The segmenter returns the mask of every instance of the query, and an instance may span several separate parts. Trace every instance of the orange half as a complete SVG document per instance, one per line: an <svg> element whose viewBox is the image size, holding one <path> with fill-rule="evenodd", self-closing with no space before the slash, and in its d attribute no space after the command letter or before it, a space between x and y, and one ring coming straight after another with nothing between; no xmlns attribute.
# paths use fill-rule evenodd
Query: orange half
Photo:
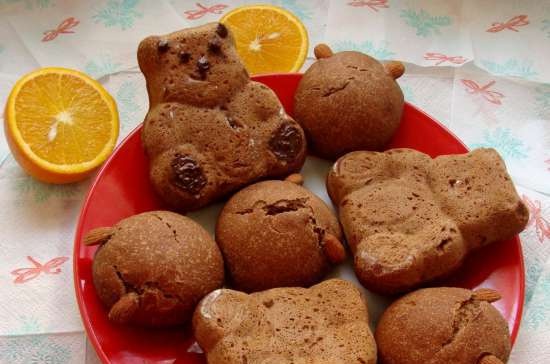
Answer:
<svg viewBox="0 0 550 364"><path fill-rule="evenodd" d="M223 16L220 21L231 30L235 39L237 51L250 74L282 72L297 72L303 64L307 55L308 47L308 36L305 27L297 17L285 9L269 5L253 5L239 7Z"/></svg>
<svg viewBox="0 0 550 364"><path fill-rule="evenodd" d="M23 76L14 86L8 98L5 110L5 130L10 148L15 158L27 173L42 181L52 183L69 183L83 179L102 163L110 154L115 146L119 130L119 122L116 104L111 95L97 81L78 71L61 68L42 68Z"/></svg>

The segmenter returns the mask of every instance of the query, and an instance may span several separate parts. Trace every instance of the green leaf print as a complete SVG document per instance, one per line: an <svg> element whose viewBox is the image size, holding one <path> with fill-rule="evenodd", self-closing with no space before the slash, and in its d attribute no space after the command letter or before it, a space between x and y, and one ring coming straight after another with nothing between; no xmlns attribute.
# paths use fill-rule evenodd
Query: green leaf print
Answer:
<svg viewBox="0 0 550 364"><path fill-rule="evenodd" d="M440 28L442 27L451 25L451 18L448 16L433 16L429 14L429 13L422 9L418 12L412 9L405 9L401 11L400 17L403 18L408 25L416 29L416 36L427 37L436 34L438 35L441 34Z"/></svg>

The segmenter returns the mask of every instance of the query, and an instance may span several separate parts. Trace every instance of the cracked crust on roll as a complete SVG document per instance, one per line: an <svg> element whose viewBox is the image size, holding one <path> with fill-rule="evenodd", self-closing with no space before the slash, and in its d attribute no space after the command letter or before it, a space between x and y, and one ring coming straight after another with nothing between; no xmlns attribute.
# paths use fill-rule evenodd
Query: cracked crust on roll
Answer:
<svg viewBox="0 0 550 364"><path fill-rule="evenodd" d="M322 200L305 188L287 181L264 181L250 186L240 191L229 200L220 214L216 228L216 240L224 256L231 279L236 288L249 292L284 286L307 286L319 282L334 263L338 263L344 258L336 256L338 245L342 248L342 254L346 256L341 243L342 233L335 215Z"/></svg>
<svg viewBox="0 0 550 364"><path fill-rule="evenodd" d="M510 353L510 338L507 323L497 310L487 301L479 298L476 293L466 289L441 287L424 289L413 292L397 300L383 313L376 329L375 336L379 352L379 359L382 364L473 364L487 363L488 356L497 359L492 363L506 363Z"/></svg>
<svg viewBox="0 0 550 364"><path fill-rule="evenodd" d="M189 321L196 305L203 296L222 286L224 275L222 256L215 242L203 228L189 218L168 211L153 211L132 216L121 221L111 228L109 239L104 239L105 234L95 234L101 245L95 255L92 267L94 285L99 298L109 310L109 319L115 322L152 326L165 326L178 325ZM87 235L93 237L95 232L105 228L90 231Z"/></svg>

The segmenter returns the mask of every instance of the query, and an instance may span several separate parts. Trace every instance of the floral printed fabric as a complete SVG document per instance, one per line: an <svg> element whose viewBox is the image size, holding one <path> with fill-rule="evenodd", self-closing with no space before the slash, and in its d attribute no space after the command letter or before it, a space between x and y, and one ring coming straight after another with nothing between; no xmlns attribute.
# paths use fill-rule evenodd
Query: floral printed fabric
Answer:
<svg viewBox="0 0 550 364"><path fill-rule="evenodd" d="M73 334L49 335L25 334L7 337L0 337L0 363L19 364L81 364L85 361L86 338L84 333L71 333Z"/></svg>
<svg viewBox="0 0 550 364"><path fill-rule="evenodd" d="M327 32L327 42L338 48L341 42L349 42L354 49L359 44L384 44L384 53L390 52L394 58L424 66L450 66L459 67L470 61L479 67L499 76L514 77L543 82L550 82L550 71L545 64L550 48L550 3L536 0L516 2L450 0L441 2L423 1L352 0L339 5L332 1L328 17ZM376 48L362 47L376 56Z"/></svg>
<svg viewBox="0 0 550 364"><path fill-rule="evenodd" d="M526 291L524 317L510 363L550 363L550 322L550 83L550 66L547 61L550 47L550 5L544 0L515 2L459 0L442 1L336 0L272 0L272 4L289 9L306 24L310 39L310 53L304 69L312 62L313 45L323 40L337 50L357 50L381 59L400 59L406 61L407 72L398 81L408 101L438 119L470 147L494 147L501 154L531 214L527 229L521 234L526 273ZM68 186L54 186L40 183L25 175L11 157L0 128L0 225L3 268L0 272L0 363L99 363L84 335L74 296L72 277L72 241L79 210L91 180ZM105 0L95 1L49 0L0 0L0 106L4 102L13 84L23 74L39 66L58 65L82 70L101 81L117 101L121 124L120 140L142 121L148 107L144 81L137 67L135 52L138 42L147 35L163 33L216 20L239 5L257 3L253 0L199 1Z"/></svg>

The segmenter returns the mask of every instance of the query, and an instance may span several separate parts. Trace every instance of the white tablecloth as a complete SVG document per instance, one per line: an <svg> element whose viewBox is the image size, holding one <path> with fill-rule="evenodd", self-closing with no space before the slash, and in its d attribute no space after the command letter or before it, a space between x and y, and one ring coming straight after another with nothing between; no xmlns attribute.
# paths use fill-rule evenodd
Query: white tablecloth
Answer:
<svg viewBox="0 0 550 364"><path fill-rule="evenodd" d="M399 59L407 62L407 72L399 81L408 101L418 106L446 125L470 147L494 147L502 154L521 195L530 208L532 218L526 231L521 234L527 274L527 288L523 321L510 363L550 363L550 181L550 83L550 41L550 1L481 1L292 0L278 0L271 3L290 9L307 25L312 45L323 40L337 50L358 49L381 59ZM57 186L42 184L25 175L10 155L4 137L0 137L0 363L91 363L98 361L84 334L73 292L72 269L73 236L78 212L91 180L68 186ZM117 100L121 118L121 139L141 121L148 107L144 81L137 68L135 52L138 42L147 35L164 33L214 20L238 5L256 1L181 1L112 0L90 1L50 0L0 0L0 105L4 102L15 80L34 68L53 65L80 69L99 79Z"/></svg>

